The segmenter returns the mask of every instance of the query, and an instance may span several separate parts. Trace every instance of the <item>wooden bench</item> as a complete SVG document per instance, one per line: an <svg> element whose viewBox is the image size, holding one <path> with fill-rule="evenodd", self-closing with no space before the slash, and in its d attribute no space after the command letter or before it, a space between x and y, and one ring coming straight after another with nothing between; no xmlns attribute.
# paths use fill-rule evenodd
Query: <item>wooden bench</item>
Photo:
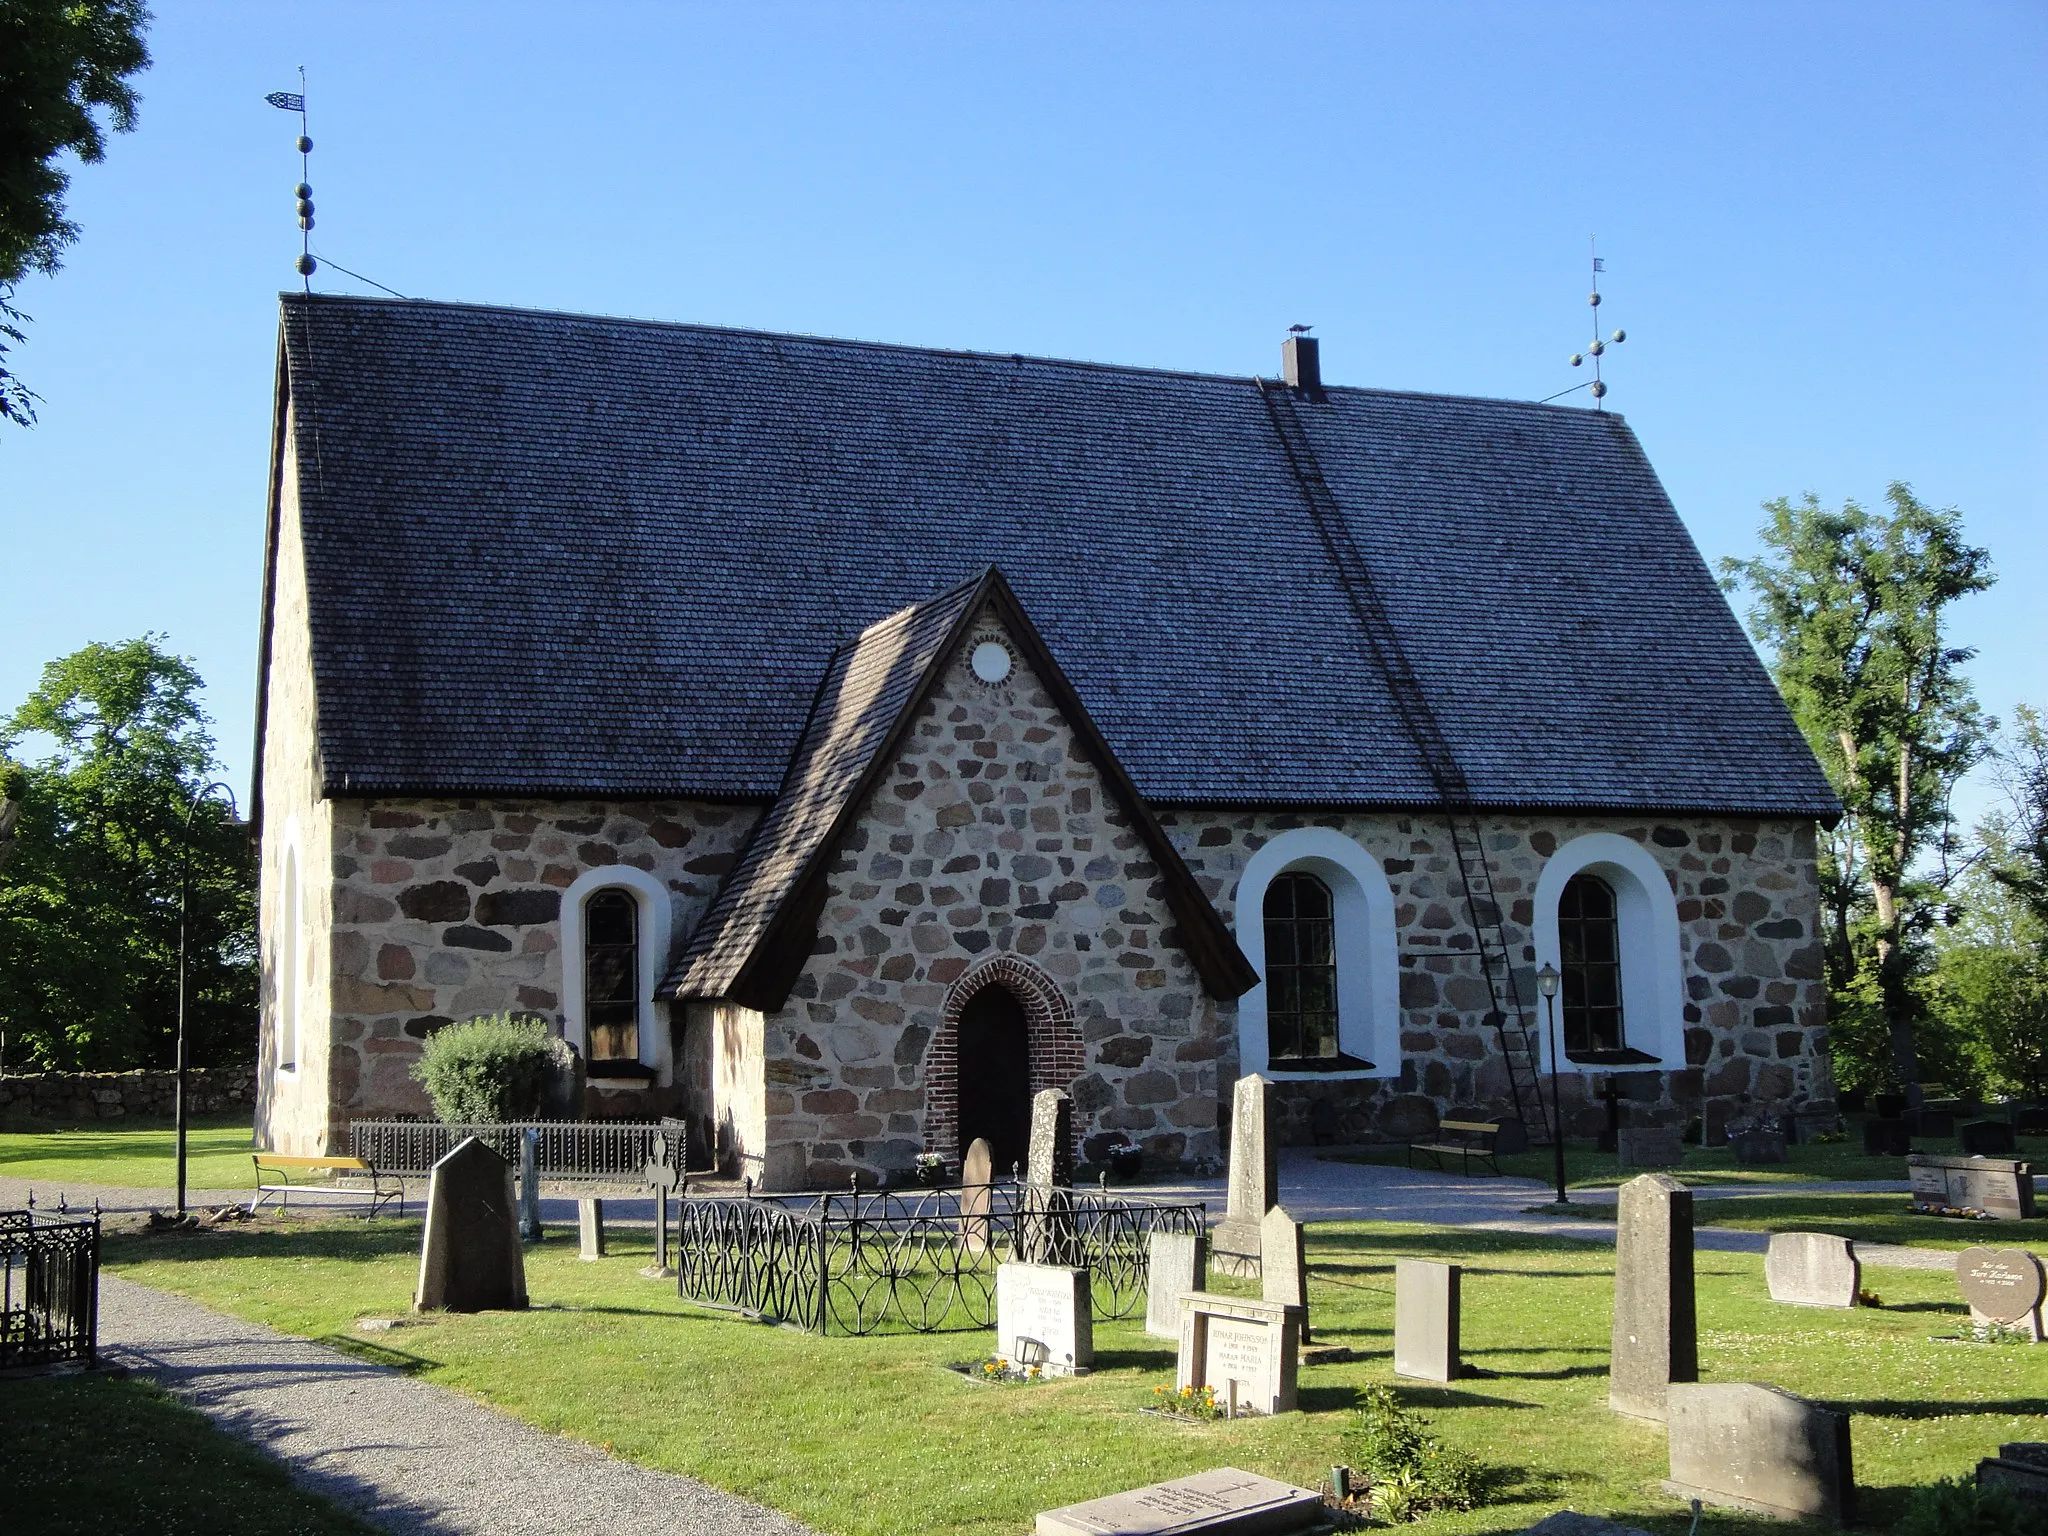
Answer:
<svg viewBox="0 0 2048 1536"><path fill-rule="evenodd" d="M350 1157L299 1156L259 1152L252 1154L257 1192L248 1206L251 1216L272 1194L278 1197L280 1209L287 1209L290 1195L297 1192L303 1198L318 1196L369 1201L369 1214L374 1215L385 1205L396 1200L400 1217L404 1214L404 1181L387 1176L365 1161ZM333 1183L325 1176L337 1174L359 1182Z"/></svg>
<svg viewBox="0 0 2048 1536"><path fill-rule="evenodd" d="M1490 1164L1495 1175L1501 1173L1495 1151L1495 1143L1500 1131L1499 1123L1446 1120L1440 1122L1437 1133L1441 1140L1411 1142L1408 1147L1408 1164L1413 1167L1416 1152L1430 1153L1436 1160L1440 1170L1444 1167L1443 1157L1452 1153L1461 1157L1463 1173L1470 1175L1472 1159L1476 1156Z"/></svg>

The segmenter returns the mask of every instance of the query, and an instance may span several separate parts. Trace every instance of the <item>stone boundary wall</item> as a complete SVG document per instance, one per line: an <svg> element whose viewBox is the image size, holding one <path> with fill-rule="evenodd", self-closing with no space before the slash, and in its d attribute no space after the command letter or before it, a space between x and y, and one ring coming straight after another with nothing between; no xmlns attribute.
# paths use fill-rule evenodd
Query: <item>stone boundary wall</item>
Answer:
<svg viewBox="0 0 2048 1536"><path fill-rule="evenodd" d="M176 1072L152 1069L125 1072L0 1075L0 1116L34 1116L38 1118L80 1120L138 1117L171 1120L175 1117ZM244 1066L188 1069L188 1114L211 1114L255 1107L257 1069L253 1064Z"/></svg>

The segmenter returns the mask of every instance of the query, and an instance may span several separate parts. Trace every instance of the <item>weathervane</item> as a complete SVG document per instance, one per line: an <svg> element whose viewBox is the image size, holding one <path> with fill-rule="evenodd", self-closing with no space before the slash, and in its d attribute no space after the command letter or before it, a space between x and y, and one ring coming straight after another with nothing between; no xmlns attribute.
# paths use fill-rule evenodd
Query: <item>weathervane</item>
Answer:
<svg viewBox="0 0 2048 1536"><path fill-rule="evenodd" d="M1582 366L1587 356L1592 358L1594 375L1589 387L1598 411L1605 408L1601 404L1608 389L1600 377L1601 359L1608 345L1623 343L1626 339L1626 331L1616 328L1604 342L1598 333L1598 310L1603 300L1598 288L1598 277L1604 270L1604 261L1598 257L1594 237L1589 236L1589 249L1591 253L1592 287L1588 302L1594 311L1594 336L1584 353L1573 353L1569 360L1574 368Z"/></svg>
<svg viewBox="0 0 2048 1536"><path fill-rule="evenodd" d="M314 143L308 135L305 96L305 68L300 66L301 91L297 93L272 92L263 99L275 108L299 113L301 130L295 145L302 157L302 178L295 188L297 221L302 233L302 254L294 262L295 270L301 275L306 291L310 293L310 277L320 265L310 252L310 232L314 225L314 207L309 182L309 157Z"/></svg>

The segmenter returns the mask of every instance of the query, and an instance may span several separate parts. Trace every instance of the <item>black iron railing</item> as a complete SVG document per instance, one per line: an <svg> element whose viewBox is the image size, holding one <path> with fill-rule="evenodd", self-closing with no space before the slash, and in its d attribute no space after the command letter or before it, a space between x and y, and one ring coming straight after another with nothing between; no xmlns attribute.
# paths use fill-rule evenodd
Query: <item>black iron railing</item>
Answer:
<svg viewBox="0 0 2048 1536"><path fill-rule="evenodd" d="M537 1171L543 1180L644 1185L650 1163L670 1167L679 1177L686 1164L685 1123L677 1119L654 1122L575 1121L531 1121L468 1125L422 1122L357 1120L350 1125L350 1153L383 1174L423 1176L453 1148L472 1135L492 1147L517 1169L521 1159L521 1143L528 1130L535 1133Z"/></svg>
<svg viewBox="0 0 2048 1536"><path fill-rule="evenodd" d="M1048 1257L1089 1267L1094 1314L1105 1319L1125 1318L1143 1311L1152 1231L1201 1232L1206 1217L1201 1204L1167 1204L1085 1190L1058 1190L1063 1203L1048 1217L1015 1183L989 1186L985 1206L964 1201L961 1189L781 1196L689 1197L680 1202L675 1258L680 1296L697 1304L729 1309L819 1333L968 1331L995 1325L996 1268L1031 1245Z"/></svg>
<svg viewBox="0 0 2048 1536"><path fill-rule="evenodd" d="M68 1361L95 1362L96 1348L100 1225L97 1217L49 1219L32 1210L0 1211L0 1368L35 1366Z"/></svg>

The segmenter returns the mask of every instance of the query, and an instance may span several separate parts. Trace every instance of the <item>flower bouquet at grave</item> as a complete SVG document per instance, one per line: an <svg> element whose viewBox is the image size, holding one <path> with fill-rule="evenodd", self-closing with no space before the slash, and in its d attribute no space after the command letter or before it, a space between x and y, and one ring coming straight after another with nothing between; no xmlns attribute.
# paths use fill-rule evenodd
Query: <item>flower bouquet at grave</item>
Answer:
<svg viewBox="0 0 2048 1536"><path fill-rule="evenodd" d="M970 1379L992 1385L1033 1385L1047 1380L1041 1365L1021 1363L1001 1354L995 1354L973 1364L951 1367Z"/></svg>
<svg viewBox="0 0 2048 1536"><path fill-rule="evenodd" d="M941 1154L928 1152L917 1155L915 1163L915 1178L920 1185L929 1188L942 1187L947 1181L945 1160Z"/></svg>

